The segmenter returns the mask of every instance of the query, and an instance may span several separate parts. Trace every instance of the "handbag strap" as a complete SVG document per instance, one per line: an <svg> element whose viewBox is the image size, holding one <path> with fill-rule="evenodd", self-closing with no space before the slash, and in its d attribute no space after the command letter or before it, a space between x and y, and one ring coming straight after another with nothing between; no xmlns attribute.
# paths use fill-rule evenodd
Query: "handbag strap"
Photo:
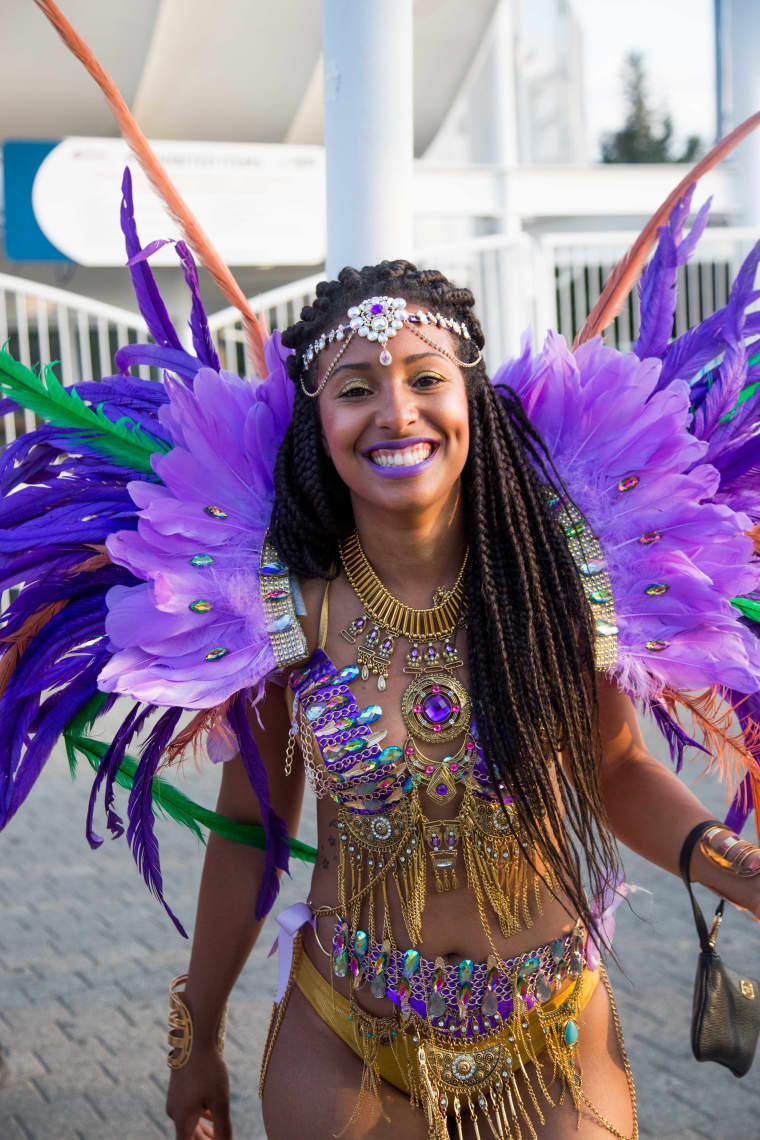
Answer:
<svg viewBox="0 0 760 1140"><path fill-rule="evenodd" d="M724 899L720 898L711 929L708 930L702 911L694 895L691 883L690 870L690 864L693 851L696 844L705 831L714 826L726 827L720 820L710 819L697 824L687 835L682 846L679 861L679 870L689 893L700 944L703 953L714 949L717 929L724 910Z"/></svg>

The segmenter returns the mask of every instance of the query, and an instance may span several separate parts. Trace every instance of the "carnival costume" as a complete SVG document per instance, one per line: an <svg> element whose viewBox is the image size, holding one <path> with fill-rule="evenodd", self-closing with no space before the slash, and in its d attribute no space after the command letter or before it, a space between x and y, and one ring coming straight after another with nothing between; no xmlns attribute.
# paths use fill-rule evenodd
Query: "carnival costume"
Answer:
<svg viewBox="0 0 760 1140"><path fill-rule="evenodd" d="M133 217L130 175L125 171L121 217L133 286L153 344L123 346L116 355L117 375L62 388L49 365L38 374L0 353L0 414L27 407L49 422L9 443L0 457L0 588L15 590L0 623L0 826L21 807L57 740L63 736L72 771L83 756L95 771L86 820L86 839L96 848L95 811L101 793L110 834L125 835L147 884L184 935L163 894L153 805L199 833L202 826L267 852L256 917L269 913L290 854L313 862L315 851L289 837L270 805L266 772L248 723L247 707L272 680L285 681L291 724L286 771L298 742L313 790L337 802L340 860L331 969L397 1007L393 1018L375 1018L331 989L302 952L299 929L315 918L305 903L281 916L281 981L261 1077L294 984L364 1060L363 1086L373 1090L384 1076L425 1108L432 1138L446 1136L447 1114L505 1138L534 1134L529 1116L554 1103L536 1058L545 1050L564 1092L621 1136L587 1101L576 1057L580 1014L596 986L614 898L596 899L597 931L582 928L515 958L501 959L491 932L494 921L505 938L531 926L557 880L531 857L507 788L492 786L465 686L458 679L464 566L452 589L437 591L430 610L412 610L387 593L354 535L341 544L341 565L357 599L356 616L342 634L356 649L356 664L339 669L324 652L329 596L324 592L320 643L310 656L298 617L304 609L297 580L268 540L275 458L291 416L294 394L278 332L265 340L247 311L260 381L222 370L201 303L194 261L184 241L175 244L191 294L192 352L182 347L147 264L158 243L141 248ZM553 332L536 355L526 339L520 356L496 370L492 384L512 388L547 447L566 493L546 493L576 564L595 623L596 666L657 721L679 770L685 746L694 745L732 776L737 790L727 823L739 830L760 796L756 725L760 722L760 567L754 549L760 523L760 352L752 353L760 315L751 311L760 243L747 255L723 310L671 341L677 268L691 255L708 216L704 206L684 236L694 186L665 207L658 247L641 280L641 330L631 352L616 351L593 336L572 350ZM331 353L330 372L354 336L377 343L380 365L391 363L394 335L405 327L427 341L443 328L460 344L470 339L465 325L396 297L369 297L307 348L304 371L318 353ZM261 808L262 828L237 823L191 802L156 773L204 737L212 761L240 755ZM486 962L426 960L417 949L429 879L441 893L467 882L494 950ZM388 740L382 723L385 681L394 651L404 654L403 740ZM88 735L95 722L119 700L134 702L108 745ZM457 813L444 821L427 818L425 805L450 803L462 792ZM160 713L137 761L126 750L155 713ZM377 702L362 706L353 684L376 677ZM134 364L163 370L159 383L128 375ZM391 928L389 894L400 902L404 929ZM425 746L450 741L450 755L431 761ZM116 785L130 788L125 822L117 806ZM695 736L678 719L684 709L702 732ZM175 994L175 1029L187 1012ZM175 731L185 710L196 710L188 726ZM65 33L55 7L39 4ZM742 731L730 735L734 708Z"/></svg>

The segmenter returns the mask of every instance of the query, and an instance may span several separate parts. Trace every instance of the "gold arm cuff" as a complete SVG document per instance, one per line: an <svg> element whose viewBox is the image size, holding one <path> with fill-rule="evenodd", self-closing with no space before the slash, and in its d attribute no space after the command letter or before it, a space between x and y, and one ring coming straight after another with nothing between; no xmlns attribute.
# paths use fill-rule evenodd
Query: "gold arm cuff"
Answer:
<svg viewBox="0 0 760 1140"><path fill-rule="evenodd" d="M168 1039L169 1050L167 1057L167 1064L172 1069L180 1069L186 1065L191 1054L194 1040L194 1030L192 1017L189 1009L183 998L184 988L188 977L186 973L172 979L169 988ZM227 1004L225 1004L218 1026L216 1043L219 1053L223 1053L226 1032L227 1014ZM182 986L182 993L178 992Z"/></svg>
<svg viewBox="0 0 760 1140"><path fill-rule="evenodd" d="M760 875L760 849L743 839L727 828L713 826L705 831L699 842L700 849L705 857L712 863L741 877L748 878Z"/></svg>

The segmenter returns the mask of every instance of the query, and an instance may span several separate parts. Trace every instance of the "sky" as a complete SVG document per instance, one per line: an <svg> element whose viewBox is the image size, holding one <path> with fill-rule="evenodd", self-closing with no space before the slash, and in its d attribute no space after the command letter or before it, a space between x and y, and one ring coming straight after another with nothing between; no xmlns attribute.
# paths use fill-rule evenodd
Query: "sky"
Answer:
<svg viewBox="0 0 760 1140"><path fill-rule="evenodd" d="M633 50L643 52L654 106L668 109L674 120L676 146L691 134L699 134L709 145L715 138L714 51L713 0L568 0L581 26L583 37L587 139L590 159L598 158L598 141L601 133L620 128L624 117L621 72L624 54Z"/></svg>

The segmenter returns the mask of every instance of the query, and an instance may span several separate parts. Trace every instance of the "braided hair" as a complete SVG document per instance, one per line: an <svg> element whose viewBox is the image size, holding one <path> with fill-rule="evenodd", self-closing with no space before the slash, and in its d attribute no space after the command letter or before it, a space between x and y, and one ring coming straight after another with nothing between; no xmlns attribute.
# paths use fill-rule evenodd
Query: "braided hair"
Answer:
<svg viewBox="0 0 760 1140"><path fill-rule="evenodd" d="M549 507L545 483L567 498L567 491L512 388L492 386L482 363L464 371L469 410L470 446L462 477L464 524L470 552L466 576L467 621L471 696L475 723L495 790L504 786L514 795L514 807L530 845L525 855L545 878L541 866L551 868L569 902L589 927L594 925L584 885L596 892L620 866L617 846L607 827L599 776L600 758L591 615L568 545ZM372 295L398 295L467 324L472 355L485 344L481 326L474 316L472 292L454 287L442 274L398 259L358 270L343 268L336 281L319 283L314 304L302 308L301 319L282 334L282 344L295 350L286 363L296 388L293 416L275 463L275 497L270 534L275 547L293 571L304 576L328 578L336 574L339 541L355 529L350 496L322 445L317 401L305 397L300 387L301 361L305 347L344 316L348 307ZM561 747L563 764L550 764L546 757Z"/></svg>

